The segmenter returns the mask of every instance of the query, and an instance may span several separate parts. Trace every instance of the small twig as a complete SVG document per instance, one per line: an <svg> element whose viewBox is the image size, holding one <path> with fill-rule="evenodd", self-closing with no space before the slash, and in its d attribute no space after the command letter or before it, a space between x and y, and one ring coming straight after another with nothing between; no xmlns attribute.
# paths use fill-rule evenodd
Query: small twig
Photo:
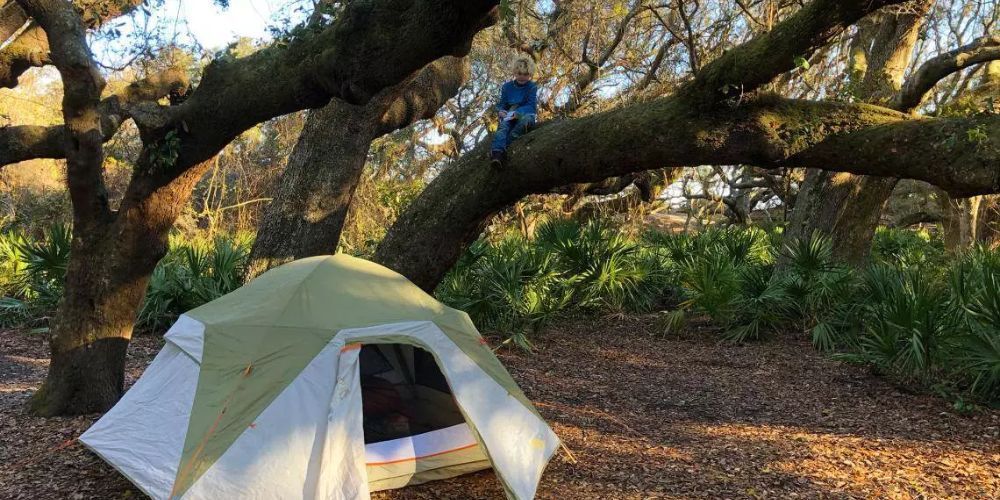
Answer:
<svg viewBox="0 0 1000 500"><path fill-rule="evenodd" d="M264 202L268 202L273 201L273 198L266 197L268 198L258 198L242 202L232 205L216 209L216 212L220 213L224 211L236 208L250 204L255 203Z"/></svg>
<svg viewBox="0 0 1000 500"><path fill-rule="evenodd" d="M578 462L575 456L565 443L564 441L560 440L560 446L565 453L570 463L577 464Z"/></svg>

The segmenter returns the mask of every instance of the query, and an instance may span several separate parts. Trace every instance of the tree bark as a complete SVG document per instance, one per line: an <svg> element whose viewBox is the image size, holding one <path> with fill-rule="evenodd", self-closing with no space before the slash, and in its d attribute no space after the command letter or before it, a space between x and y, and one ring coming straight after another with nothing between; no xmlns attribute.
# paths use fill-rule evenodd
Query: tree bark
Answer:
<svg viewBox="0 0 1000 500"><path fill-rule="evenodd" d="M811 169L807 174L785 233L787 240L810 238L815 232L829 236L833 244L835 258L850 265L862 265L867 258L880 217L898 179L861 176L845 173L828 173ZM852 57L849 75L856 89L857 98L864 102L882 104L891 101L903 86L903 78L923 20L934 1L920 0L914 3L914 11L898 15L876 14L862 25L852 45Z"/></svg>
<svg viewBox="0 0 1000 500"><path fill-rule="evenodd" d="M353 106L337 100L323 108L310 112L302 132L281 178L277 193L265 212L252 249L247 278L252 278L271 268L297 258L333 253L340 235L350 202L361 175L371 143L376 137L376 123L368 107Z"/></svg>
<svg viewBox="0 0 1000 500"><path fill-rule="evenodd" d="M9 39L28 22L29 16L16 1L6 1L0 5L0 43Z"/></svg>
<svg viewBox="0 0 1000 500"><path fill-rule="evenodd" d="M48 40L43 29L33 22L25 23L29 21L26 13L17 2L9 1L0 12L0 42L5 41L8 37L16 35L15 39L0 51L0 88L13 88L17 86L19 77L29 69L50 64ZM140 4L143 0L77 0L73 3L86 29L94 29L109 20L128 13ZM23 31L16 33L23 27Z"/></svg>
<svg viewBox="0 0 1000 500"><path fill-rule="evenodd" d="M1000 242L1000 197L993 195L981 196L980 211L976 221L978 221L977 236L978 241L990 248L995 248Z"/></svg>
<svg viewBox="0 0 1000 500"><path fill-rule="evenodd" d="M953 253L959 253L969 248L978 241L977 232L979 228L978 220L982 196L963 198L952 198L942 192L938 198L943 216L941 223L943 232L943 238L946 250Z"/></svg>
<svg viewBox="0 0 1000 500"><path fill-rule="evenodd" d="M463 59L447 56L427 66L412 80L382 92L364 106L355 106L336 99L322 109L311 111L280 181L277 194L265 213L252 249L248 277L252 278L273 267L298 258L333 253L337 247L354 192L360 180L372 141L418 120L432 117L445 102L456 94L467 77L467 68Z"/></svg>
<svg viewBox="0 0 1000 500"><path fill-rule="evenodd" d="M861 265L867 259L873 237L882 211L898 179L892 178L863 176L842 172L831 172L811 168L806 175L784 234L788 241L811 237L814 232L829 236L833 242L834 256L837 260L854 265Z"/></svg>
<svg viewBox="0 0 1000 500"><path fill-rule="evenodd" d="M42 28L36 25L31 25L7 46L0 50L0 88L13 88L17 86L19 77L33 67L40 67L50 63L48 41Z"/></svg>
<svg viewBox="0 0 1000 500"><path fill-rule="evenodd" d="M95 221L75 217L73 241L66 278L65 291L52 325L50 338L51 362L48 375L42 387L31 399L31 409L42 416L104 412L118 401L123 391L125 354L131 337L136 314L143 301L152 271L168 249L168 233L191 193L194 185L207 170L209 162L186 172L184 177L136 204L123 205L115 219L103 217Z"/></svg>

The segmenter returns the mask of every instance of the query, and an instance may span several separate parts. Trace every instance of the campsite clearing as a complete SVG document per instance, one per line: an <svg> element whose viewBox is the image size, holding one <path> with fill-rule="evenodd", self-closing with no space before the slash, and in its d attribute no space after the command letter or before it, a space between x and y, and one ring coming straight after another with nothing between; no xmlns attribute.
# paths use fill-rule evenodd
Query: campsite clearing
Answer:
<svg viewBox="0 0 1000 500"><path fill-rule="evenodd" d="M1000 493L1000 411L981 411L965 417L954 412L946 401L932 396L906 393L864 369L833 362L796 339L778 339L742 346L720 343L708 332L692 330L679 337L657 338L652 317L618 317L597 321L569 321L540 334L536 355L504 350L497 353L515 378L578 459L574 465L560 452L544 474L538 497L563 500L586 498L840 498L863 497L902 498L996 498ZM97 417L35 419L26 415L23 403L40 384L48 361L44 337L6 330L0 334L0 498L37 499L142 498L142 494L103 461L70 440L84 431ZM372 495L375 499L503 498L494 474L487 472ZM162 345L160 338L137 337L130 347L126 382L131 385Z"/></svg>

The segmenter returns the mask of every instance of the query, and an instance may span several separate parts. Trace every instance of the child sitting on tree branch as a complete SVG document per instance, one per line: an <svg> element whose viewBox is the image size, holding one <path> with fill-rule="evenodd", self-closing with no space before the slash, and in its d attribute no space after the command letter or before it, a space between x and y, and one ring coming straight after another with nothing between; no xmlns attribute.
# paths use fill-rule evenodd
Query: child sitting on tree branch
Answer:
<svg viewBox="0 0 1000 500"><path fill-rule="evenodd" d="M537 112L537 85L532 80L535 70L535 63L529 55L519 54L513 58L509 66L514 79L502 84L499 101L496 105L499 121L498 127L494 135L490 157L492 165L496 168L501 168L505 157L505 153L510 143L528 131L535 121Z"/></svg>

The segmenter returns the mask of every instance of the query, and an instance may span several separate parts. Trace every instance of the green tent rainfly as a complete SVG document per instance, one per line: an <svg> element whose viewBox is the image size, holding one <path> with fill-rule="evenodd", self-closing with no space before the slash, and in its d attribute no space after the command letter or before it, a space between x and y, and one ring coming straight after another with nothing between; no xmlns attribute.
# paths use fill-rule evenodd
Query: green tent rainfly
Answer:
<svg viewBox="0 0 1000 500"><path fill-rule="evenodd" d="M369 492L425 482L493 467L510 498L532 499L544 467L560 443L491 351L465 313L445 306L398 274L376 264L344 255L305 258L269 271L238 290L181 316L165 336L166 345L122 400L81 436L81 441L153 498L215 499L224 498L368 498Z"/></svg>

